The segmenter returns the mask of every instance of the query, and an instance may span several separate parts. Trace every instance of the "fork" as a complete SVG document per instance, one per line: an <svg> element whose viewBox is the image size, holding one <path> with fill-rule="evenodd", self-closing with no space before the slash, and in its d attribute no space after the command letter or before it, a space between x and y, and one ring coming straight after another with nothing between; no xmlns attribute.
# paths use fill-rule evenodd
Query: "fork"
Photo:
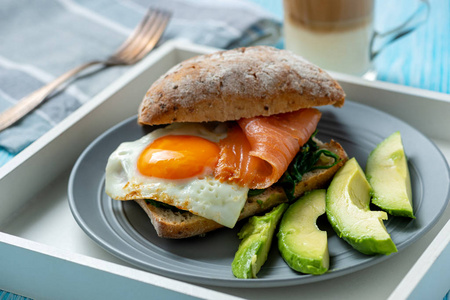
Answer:
<svg viewBox="0 0 450 300"><path fill-rule="evenodd" d="M61 85L80 72L94 65L102 64L106 67L121 65L132 65L139 61L154 48L162 35L171 17L170 13L164 11L149 9L144 17L131 34L119 47L115 53L103 60L97 60L86 63L75 68L65 73L51 82L18 101L15 105L0 114L0 131L4 130L30 112L40 104L53 92Z"/></svg>

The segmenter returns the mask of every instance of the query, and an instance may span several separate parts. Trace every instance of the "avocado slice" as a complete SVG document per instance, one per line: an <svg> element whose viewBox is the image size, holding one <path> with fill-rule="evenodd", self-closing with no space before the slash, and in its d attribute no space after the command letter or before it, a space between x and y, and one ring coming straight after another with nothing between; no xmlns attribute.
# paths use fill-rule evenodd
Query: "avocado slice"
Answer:
<svg viewBox="0 0 450 300"><path fill-rule="evenodd" d="M328 220L337 234L346 241L354 248L362 253L370 255L375 254L389 254L397 251L396 247L392 240L383 223L383 220L387 220L387 213L383 211L371 211L369 207L370 199L370 192L371 188L365 176L363 171L354 157L345 163L343 167L336 173L327 191L326 200L326 211Z"/></svg>
<svg viewBox="0 0 450 300"><path fill-rule="evenodd" d="M278 246L281 254L286 263L293 269L300 272L309 274L318 275L325 273L328 269L329 265L329 257L327 237L327 233L317 228L316 221L319 216L325 213L326 195L326 190L320 189L309 192L299 199L289 207L283 216L278 234Z"/></svg>
<svg viewBox="0 0 450 300"><path fill-rule="evenodd" d="M366 176L372 188L372 203L391 214L391 215L415 218L413 211L411 184L410 175L402 141L400 132L397 131L391 135L378 145L369 155L366 168Z"/></svg>
<svg viewBox="0 0 450 300"><path fill-rule="evenodd" d="M232 271L235 277L244 279L255 278L264 263L267 259L275 229L284 212L289 205L286 202L277 206L271 211L262 216L252 216L237 235L242 240L236 253L232 265Z"/></svg>

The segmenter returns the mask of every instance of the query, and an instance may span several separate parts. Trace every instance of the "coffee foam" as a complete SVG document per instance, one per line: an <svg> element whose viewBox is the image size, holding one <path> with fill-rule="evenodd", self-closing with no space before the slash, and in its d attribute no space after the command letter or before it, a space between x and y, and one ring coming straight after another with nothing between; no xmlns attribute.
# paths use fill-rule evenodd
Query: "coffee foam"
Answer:
<svg viewBox="0 0 450 300"><path fill-rule="evenodd" d="M337 31L353 29L357 27L366 26L372 22L372 18L374 5L374 0L368 0L366 1L358 0L284 0L284 4L285 20L296 26L300 26L313 31Z"/></svg>

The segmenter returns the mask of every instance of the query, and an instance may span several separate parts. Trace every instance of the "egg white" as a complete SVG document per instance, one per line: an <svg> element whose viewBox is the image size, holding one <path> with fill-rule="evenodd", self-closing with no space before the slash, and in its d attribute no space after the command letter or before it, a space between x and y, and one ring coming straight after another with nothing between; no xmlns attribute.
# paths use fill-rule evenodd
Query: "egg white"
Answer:
<svg viewBox="0 0 450 300"><path fill-rule="evenodd" d="M105 191L112 198L118 200L151 199L169 204L192 213L215 221L227 227L233 228L247 199L248 188L232 183L221 182L214 179L213 175L184 179L171 180L142 175L137 168L137 161L142 151L157 138L167 135L191 135L201 137L216 143L226 137L226 130L221 126L209 128L202 124L194 123L177 123L155 130L136 141L122 143L110 156L106 167L105 182Z"/></svg>

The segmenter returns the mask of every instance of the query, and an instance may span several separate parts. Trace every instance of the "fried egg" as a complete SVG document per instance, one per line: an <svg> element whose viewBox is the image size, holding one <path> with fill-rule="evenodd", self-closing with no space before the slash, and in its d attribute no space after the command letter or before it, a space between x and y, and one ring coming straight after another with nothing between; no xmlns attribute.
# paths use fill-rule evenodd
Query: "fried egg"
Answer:
<svg viewBox="0 0 450 300"><path fill-rule="evenodd" d="M195 123L176 123L163 128L157 129L135 141L122 143L110 156L106 167L105 182L105 191L112 198L118 200L151 199L168 204L214 221L230 228L234 227L247 198L248 188L232 183L222 182L214 178L214 168L219 158L220 149L217 143L226 136L226 128L221 125L211 128L203 124Z"/></svg>

